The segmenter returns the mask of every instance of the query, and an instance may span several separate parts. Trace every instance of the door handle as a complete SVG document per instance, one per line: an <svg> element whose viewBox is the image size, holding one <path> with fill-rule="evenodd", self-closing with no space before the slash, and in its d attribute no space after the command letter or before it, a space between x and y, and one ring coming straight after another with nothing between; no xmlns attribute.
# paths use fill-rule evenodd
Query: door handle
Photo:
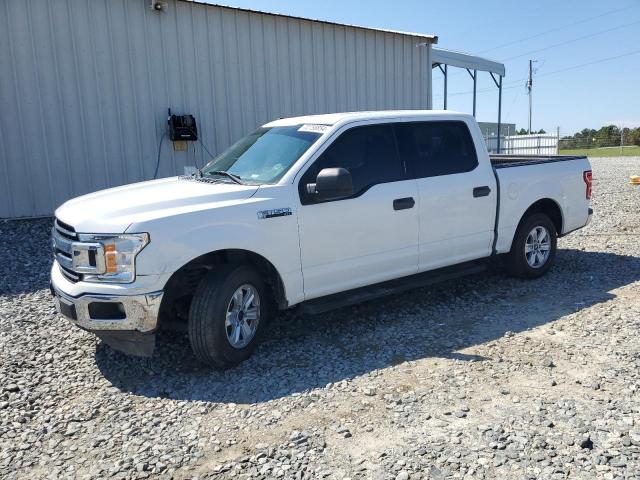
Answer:
<svg viewBox="0 0 640 480"><path fill-rule="evenodd" d="M415 200L411 197L404 197L406 198L402 198L393 200L393 206L394 210L400 210L413 208L415 204Z"/></svg>
<svg viewBox="0 0 640 480"><path fill-rule="evenodd" d="M480 187L475 187L473 190L473 196L477 198L478 197L482 197L487 196L491 193L491 188L488 186L482 186Z"/></svg>

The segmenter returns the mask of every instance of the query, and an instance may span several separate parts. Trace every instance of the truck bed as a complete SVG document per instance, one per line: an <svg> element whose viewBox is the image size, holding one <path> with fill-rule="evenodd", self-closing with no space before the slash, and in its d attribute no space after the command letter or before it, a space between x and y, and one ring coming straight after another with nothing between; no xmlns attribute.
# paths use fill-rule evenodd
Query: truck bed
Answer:
<svg viewBox="0 0 640 480"><path fill-rule="evenodd" d="M497 154L491 154L489 155L492 166L496 168L505 168L519 166L535 165L539 164L559 162L582 159L587 158L584 156L558 155L519 155Z"/></svg>

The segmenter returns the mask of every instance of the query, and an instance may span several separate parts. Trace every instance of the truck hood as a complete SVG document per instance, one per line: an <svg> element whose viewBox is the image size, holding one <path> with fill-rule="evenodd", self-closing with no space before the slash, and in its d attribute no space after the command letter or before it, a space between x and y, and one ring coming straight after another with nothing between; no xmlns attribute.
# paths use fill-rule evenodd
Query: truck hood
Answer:
<svg viewBox="0 0 640 480"><path fill-rule="evenodd" d="M257 186L228 183L211 183L176 177L132 184L100 191L75 198L61 205L55 212L56 218L72 226L80 233L124 233L130 225L168 216L177 215L198 210L210 209L243 201L251 197L258 190Z"/></svg>

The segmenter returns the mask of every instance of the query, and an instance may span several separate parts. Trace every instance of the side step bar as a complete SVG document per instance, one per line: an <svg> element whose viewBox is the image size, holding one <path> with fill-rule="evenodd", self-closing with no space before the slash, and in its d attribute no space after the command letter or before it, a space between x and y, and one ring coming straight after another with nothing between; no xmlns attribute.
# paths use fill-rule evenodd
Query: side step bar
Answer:
<svg viewBox="0 0 640 480"><path fill-rule="evenodd" d="M486 271L486 263L475 261L438 269L359 288L314 299L301 303L299 309L302 314L315 315L339 308L356 304L397 293L431 285L484 271Z"/></svg>

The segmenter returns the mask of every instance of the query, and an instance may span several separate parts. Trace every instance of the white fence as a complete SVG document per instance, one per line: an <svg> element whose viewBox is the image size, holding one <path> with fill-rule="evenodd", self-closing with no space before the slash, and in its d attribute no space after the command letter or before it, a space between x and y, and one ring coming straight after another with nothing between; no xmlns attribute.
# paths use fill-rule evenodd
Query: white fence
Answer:
<svg viewBox="0 0 640 480"><path fill-rule="evenodd" d="M530 135L520 135L506 136L501 138L500 153L506 154L519 155L531 154L538 155L552 155L558 153L558 136L545 134L532 134ZM485 139L489 153L497 153L497 137L490 137Z"/></svg>

